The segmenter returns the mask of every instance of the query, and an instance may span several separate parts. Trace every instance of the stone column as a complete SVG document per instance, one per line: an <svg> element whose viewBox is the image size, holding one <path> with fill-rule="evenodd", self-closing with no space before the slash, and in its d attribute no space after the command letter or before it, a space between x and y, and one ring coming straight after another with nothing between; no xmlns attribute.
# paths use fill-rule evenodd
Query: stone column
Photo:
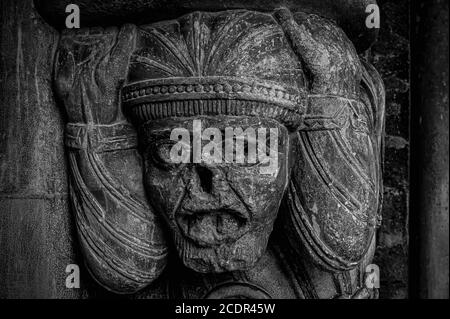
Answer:
<svg viewBox="0 0 450 319"><path fill-rule="evenodd" d="M449 196L449 128L448 79L449 75L448 34L448 1L434 0L432 1L418 1L413 9L412 22L416 25L412 32L413 39L412 72L412 125L411 184L412 190L411 219L411 296L423 298L449 298L449 208L448 204Z"/></svg>
<svg viewBox="0 0 450 319"><path fill-rule="evenodd" d="M53 57L58 40L58 33L45 23L35 11L32 0L1 0L0 67L0 298L69 298L78 296L76 290L65 289L66 265L74 262L74 251L72 247L72 222L68 206L67 174L62 140L63 128L61 116L56 106L51 86Z"/></svg>

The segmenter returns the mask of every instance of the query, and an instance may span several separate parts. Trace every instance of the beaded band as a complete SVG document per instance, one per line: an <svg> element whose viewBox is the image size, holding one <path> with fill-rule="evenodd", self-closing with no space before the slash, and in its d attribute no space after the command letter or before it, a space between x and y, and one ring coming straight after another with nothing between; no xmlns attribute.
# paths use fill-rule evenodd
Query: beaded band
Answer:
<svg viewBox="0 0 450 319"><path fill-rule="evenodd" d="M319 130L334 130L342 128L350 119L357 129L365 130L367 123L360 121L359 116L355 116L356 120L350 115L360 115L362 102L356 99L330 95L309 95L305 92L296 88L283 86L273 82L241 78L212 76L210 77L196 77L152 79L125 86L122 91L122 99L124 107L136 122L141 124L151 120L156 120L173 117L190 117L206 115L260 116L277 119L285 125L296 130L310 131Z"/></svg>

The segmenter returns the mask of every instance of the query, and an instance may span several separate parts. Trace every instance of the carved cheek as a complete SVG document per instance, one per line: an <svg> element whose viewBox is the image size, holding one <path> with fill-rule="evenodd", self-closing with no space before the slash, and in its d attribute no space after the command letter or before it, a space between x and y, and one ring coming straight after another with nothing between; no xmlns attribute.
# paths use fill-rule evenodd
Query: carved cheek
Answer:
<svg viewBox="0 0 450 319"><path fill-rule="evenodd" d="M283 188L285 183L283 174L278 174L276 178L262 175L257 172L253 174L245 174L241 171L238 172L233 180L232 185L233 189L243 201L252 214L252 219L257 221L258 219L265 218L269 215L276 214L283 192Z"/></svg>
<svg viewBox="0 0 450 319"><path fill-rule="evenodd" d="M146 166L145 174L146 190L148 198L152 206L157 209L158 213L165 215L171 219L173 218L172 214L176 204L179 200L179 197L183 196L184 190L184 184L179 172L180 168L174 168L168 170L159 168L147 161Z"/></svg>
<svg viewBox="0 0 450 319"><path fill-rule="evenodd" d="M260 199L258 201L258 206L259 215L262 217L270 216L271 218L275 218L284 192L284 181L282 186L279 185L282 183L274 183L267 185L267 188L265 188L265 192L260 193L255 196Z"/></svg>
<svg viewBox="0 0 450 319"><path fill-rule="evenodd" d="M289 158L287 152L289 151L286 149L281 149L278 153L277 165L275 173L273 175L269 175L259 174L255 180L263 186L259 189L256 195L257 197L263 199L260 204L264 204L263 208L268 209L270 205L270 207L279 205L281 199L288 182L289 178Z"/></svg>

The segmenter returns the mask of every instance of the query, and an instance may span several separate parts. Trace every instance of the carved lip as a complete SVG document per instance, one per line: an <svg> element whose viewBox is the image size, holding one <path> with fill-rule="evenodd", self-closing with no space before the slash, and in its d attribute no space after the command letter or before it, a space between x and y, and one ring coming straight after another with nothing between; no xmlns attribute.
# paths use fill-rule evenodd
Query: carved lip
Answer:
<svg viewBox="0 0 450 319"><path fill-rule="evenodd" d="M221 208L217 209L207 210L202 209L196 210L184 210L184 209L177 214L176 219L177 223L180 228L183 235L201 246L206 246L219 245L228 241L235 241L248 231L249 219L247 212L242 212L238 210L226 208Z"/></svg>

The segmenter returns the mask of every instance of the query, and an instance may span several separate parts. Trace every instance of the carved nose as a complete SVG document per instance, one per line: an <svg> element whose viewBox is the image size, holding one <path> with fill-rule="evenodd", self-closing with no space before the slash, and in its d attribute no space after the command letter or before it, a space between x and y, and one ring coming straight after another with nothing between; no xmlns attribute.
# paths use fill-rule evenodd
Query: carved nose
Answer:
<svg viewBox="0 0 450 319"><path fill-rule="evenodd" d="M213 183L213 172L209 169L206 167L200 166L196 166L195 170L199 178L199 185L201 190L206 193L210 194L212 193Z"/></svg>
<svg viewBox="0 0 450 319"><path fill-rule="evenodd" d="M182 204L183 212L190 214L203 214L206 212L225 212L230 213L231 210L244 218L249 218L247 210L240 198L230 186L226 173L222 168L208 166L200 164L191 167L188 173L185 177L188 178L186 192L186 197Z"/></svg>

